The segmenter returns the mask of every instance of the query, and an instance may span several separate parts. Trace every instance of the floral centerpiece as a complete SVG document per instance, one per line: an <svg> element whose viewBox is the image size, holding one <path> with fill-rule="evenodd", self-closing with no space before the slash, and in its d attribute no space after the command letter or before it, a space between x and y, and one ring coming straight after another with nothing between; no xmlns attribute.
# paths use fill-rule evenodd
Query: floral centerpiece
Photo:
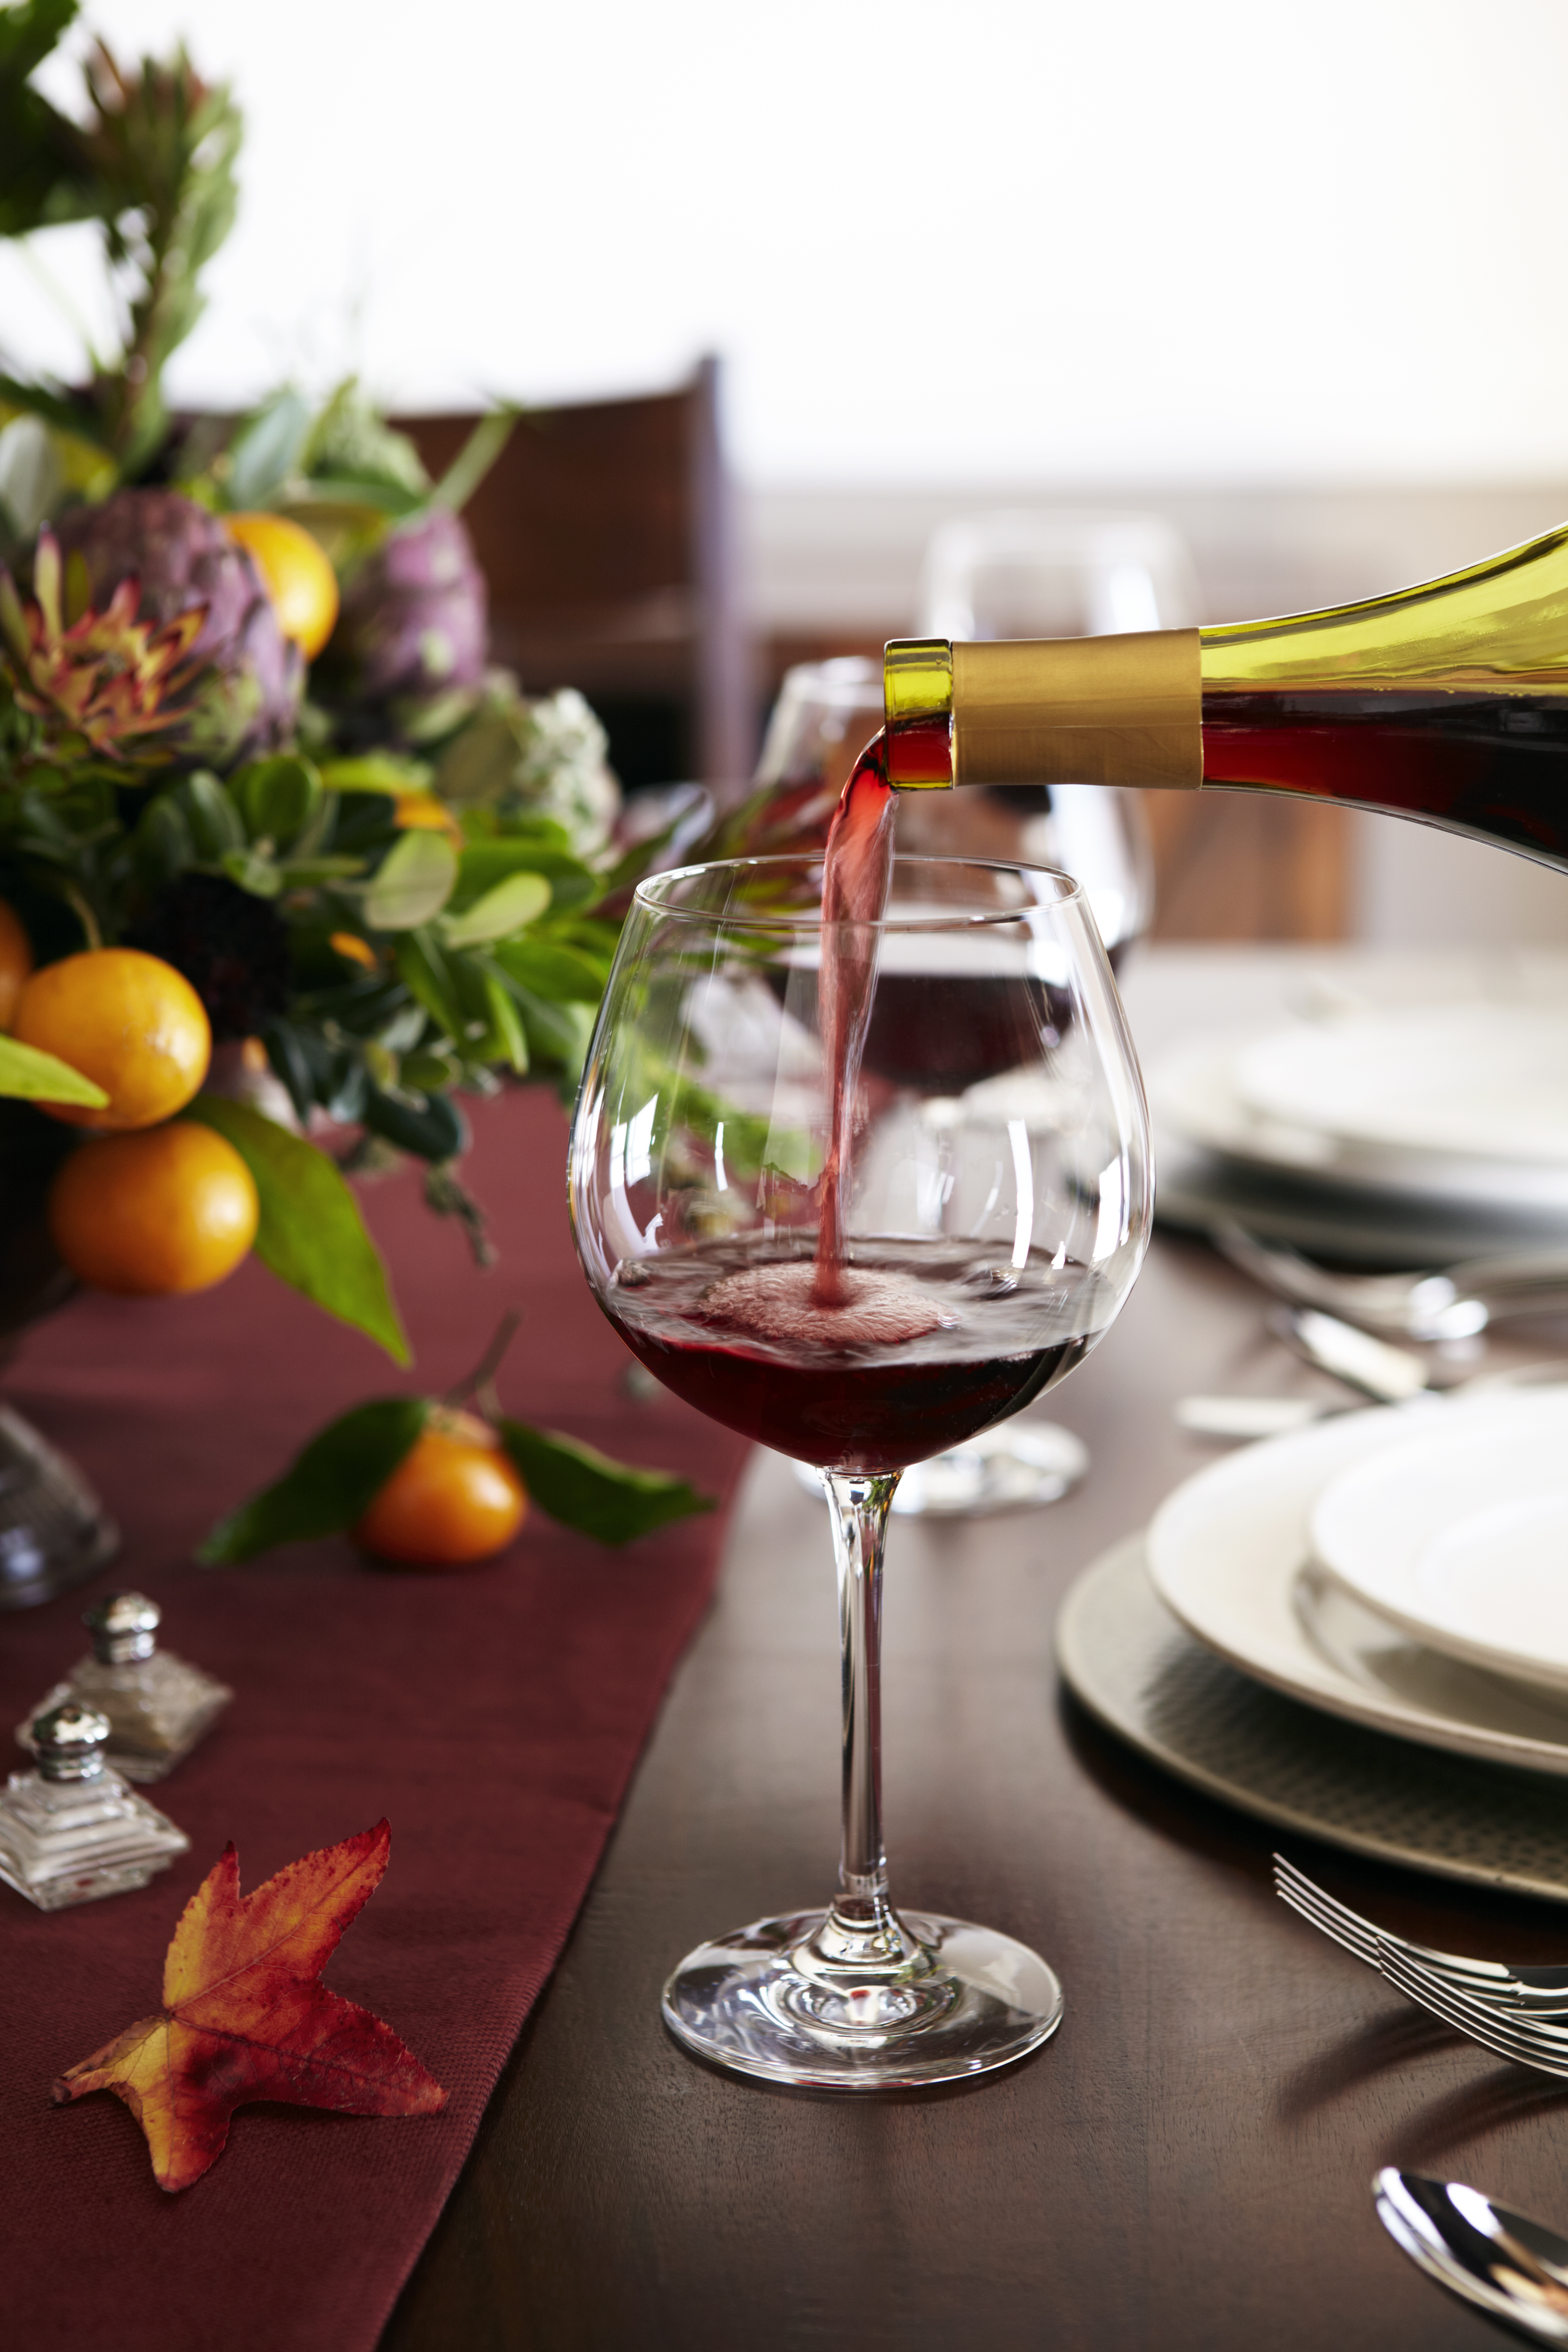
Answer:
<svg viewBox="0 0 1568 2352"><path fill-rule="evenodd" d="M62 1280L41 1234L79 1276L128 1292L198 1287L252 1245L279 1276L406 1360L395 1306L346 1178L413 1157L434 1210L459 1215L482 1257L483 1215L463 1184L464 1101L525 1076L574 1087L615 946L619 899L663 845L623 840L603 730L577 693L534 698L487 661L486 589L460 513L514 424L488 415L438 482L351 380L320 403L285 387L242 418L179 417L163 394L164 364L201 315L200 276L234 219L241 120L227 90L203 83L185 55L126 69L99 43L89 54L79 117L55 109L32 79L75 17L76 0L0 5L0 235L16 238L61 221L95 221L123 315L119 351L87 356L78 383L0 373L0 1193L2 1328L55 1301ZM196 1078L132 1116L124 1061L102 1043L149 984L164 1013L207 1027ZM196 1164L226 1150L256 1197L214 1255ZM190 1248L104 1255L103 1239L140 1185ZM74 1161L95 1171L94 1204L73 1222L65 1204ZM160 1149L170 1118L206 1129L211 1145ZM118 1160L91 1133L117 1129Z"/></svg>

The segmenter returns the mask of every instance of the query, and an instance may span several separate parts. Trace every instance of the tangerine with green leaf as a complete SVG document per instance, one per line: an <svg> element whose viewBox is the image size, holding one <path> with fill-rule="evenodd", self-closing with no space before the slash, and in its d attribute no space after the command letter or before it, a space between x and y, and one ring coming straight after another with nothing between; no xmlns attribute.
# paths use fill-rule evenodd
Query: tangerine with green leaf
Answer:
<svg viewBox="0 0 1568 2352"><path fill-rule="evenodd" d="M458 1568L489 1559L506 1548L521 1526L527 1508L527 1492L494 1430L475 1415L437 1407L423 1432L352 1530L357 1543L378 1559L393 1565Z"/></svg>
<svg viewBox="0 0 1568 2352"><path fill-rule="evenodd" d="M104 1108L45 1103L49 1117L102 1131L148 1129L172 1117L195 1097L205 1077L211 1054L211 1028L202 1001L184 975L161 959L137 950L115 948L86 950L44 966L31 974L22 991L14 1030L17 1039L55 1055L98 1084L110 1097Z"/></svg>
<svg viewBox="0 0 1568 2352"><path fill-rule="evenodd" d="M89 1286L124 1296L157 1296L202 1290L222 1280L237 1267L254 1244L260 1213L257 1187L244 1159L226 1139L204 1125L177 1120L155 1129L89 1140L69 1154L55 1179L47 1202L50 1235L63 1262Z"/></svg>

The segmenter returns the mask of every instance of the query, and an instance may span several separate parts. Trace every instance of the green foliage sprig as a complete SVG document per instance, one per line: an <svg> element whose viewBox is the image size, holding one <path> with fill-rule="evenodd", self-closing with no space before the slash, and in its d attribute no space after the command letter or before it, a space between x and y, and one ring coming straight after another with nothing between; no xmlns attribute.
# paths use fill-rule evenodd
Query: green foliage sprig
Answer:
<svg viewBox="0 0 1568 2352"><path fill-rule="evenodd" d="M102 41L93 43L85 68L81 121L61 113L35 87L31 78L76 19L78 0L25 0L0 12L0 236L20 236L77 219L100 222L107 264L126 290L121 350L98 361L85 393L17 375L0 374L0 400L107 454L120 481L136 479L164 444L169 422L163 389L163 369L203 313L199 278L233 225L237 201L237 166L243 121L226 87L205 84L182 47L170 61L124 68Z"/></svg>

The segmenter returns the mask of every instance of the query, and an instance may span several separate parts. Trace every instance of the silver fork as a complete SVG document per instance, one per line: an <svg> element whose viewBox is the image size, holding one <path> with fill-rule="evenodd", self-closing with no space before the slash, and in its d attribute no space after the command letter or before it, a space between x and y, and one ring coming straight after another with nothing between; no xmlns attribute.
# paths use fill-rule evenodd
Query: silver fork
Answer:
<svg viewBox="0 0 1568 2352"><path fill-rule="evenodd" d="M1273 1856L1275 1891L1299 1916L1369 1966L1389 1974L1384 1955L1393 1954L1506 2020L1568 2018L1568 1969L1549 1967L1515 1968L1420 1946L1381 1928L1326 1893L1280 1853Z"/></svg>
<svg viewBox="0 0 1568 2352"><path fill-rule="evenodd" d="M1527 2012L1507 2013L1488 2000L1476 1999L1435 1971L1413 1960L1386 1939L1379 1937L1378 1964L1388 1982L1419 2007L1497 2055L1552 2076L1568 2079L1568 2029Z"/></svg>

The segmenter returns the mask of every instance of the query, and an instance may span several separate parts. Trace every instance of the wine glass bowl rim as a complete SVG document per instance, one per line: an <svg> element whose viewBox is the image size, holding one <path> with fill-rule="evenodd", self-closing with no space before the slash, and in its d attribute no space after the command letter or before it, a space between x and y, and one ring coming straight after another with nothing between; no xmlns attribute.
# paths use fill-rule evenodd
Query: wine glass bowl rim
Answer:
<svg viewBox="0 0 1568 2352"><path fill-rule="evenodd" d="M647 877L636 886L634 900L651 914L704 926L712 930L735 929L791 935L820 929L820 903L807 903L787 911L737 903L728 892L721 906L681 905L668 894L701 877L782 874L787 870L815 877L819 887L823 856L820 851L700 862ZM1016 923L1042 908L1084 908L1088 904L1082 886L1064 870L1046 865L1007 860L899 855L893 859L894 886L913 869L938 869L948 874L1006 875L1029 887L1044 881L1051 886L1048 897L1026 897L1012 907L937 906L917 912L889 908L871 927L881 932L926 932Z"/></svg>

